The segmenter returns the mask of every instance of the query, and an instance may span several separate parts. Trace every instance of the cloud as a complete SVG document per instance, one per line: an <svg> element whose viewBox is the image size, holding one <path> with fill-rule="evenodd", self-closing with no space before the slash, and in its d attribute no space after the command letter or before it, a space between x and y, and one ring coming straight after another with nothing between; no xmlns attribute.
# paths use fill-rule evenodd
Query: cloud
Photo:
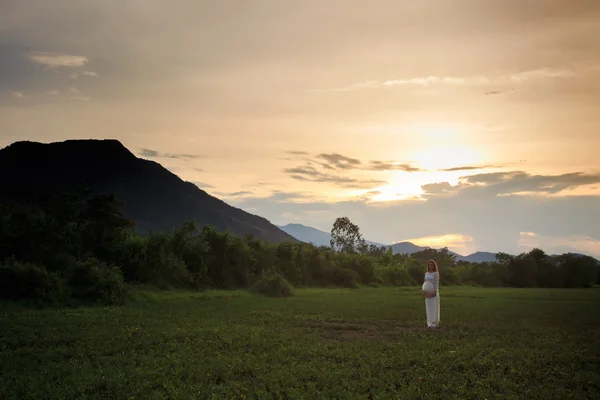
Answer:
<svg viewBox="0 0 600 400"><path fill-rule="evenodd" d="M57 96L55 95L60 95L60 91L56 90L52 90L47 92L48 95Z"/></svg>
<svg viewBox="0 0 600 400"><path fill-rule="evenodd" d="M396 163L392 161L375 161L373 160L368 163L370 164L368 169L375 171L397 171L414 172L421 171L421 169L417 167L412 166L408 164L402 164Z"/></svg>
<svg viewBox="0 0 600 400"><path fill-rule="evenodd" d="M471 191L483 196L536 195L557 195L562 192L600 183L600 174L585 174L581 172L568 173L559 175L532 175L522 171L484 173L460 177L457 185L452 185L448 182L443 182L421 185L425 197L429 198L436 195L455 194L460 191ZM571 195L576 194L571 191Z"/></svg>
<svg viewBox="0 0 600 400"><path fill-rule="evenodd" d="M461 166L442 169L437 170L439 171L450 172L458 171L477 170L493 168L500 168L500 166L490 165L481 165L477 166Z"/></svg>
<svg viewBox="0 0 600 400"><path fill-rule="evenodd" d="M345 188L355 188L359 189L364 188L374 188L385 184L385 181L378 180L358 179L345 176L335 175L322 172L309 165L300 167L288 168L283 171L288 174L294 180L327 183L332 183Z"/></svg>
<svg viewBox="0 0 600 400"><path fill-rule="evenodd" d="M288 151L285 153L295 155L308 155L311 154L305 151Z"/></svg>
<svg viewBox="0 0 600 400"><path fill-rule="evenodd" d="M331 169L341 169L345 170L358 168L361 164L360 160L348 157L335 153L327 154L323 153L318 155L317 158L325 161L324 167Z"/></svg>
<svg viewBox="0 0 600 400"><path fill-rule="evenodd" d="M87 96L71 96L71 99L77 101L90 101L91 99L91 97Z"/></svg>
<svg viewBox="0 0 600 400"><path fill-rule="evenodd" d="M508 79L515 82L522 82L530 80L542 79L553 78L567 78L574 77L576 74L575 70L567 69L540 68L535 70L525 71L520 73L514 74L509 76Z"/></svg>
<svg viewBox="0 0 600 400"><path fill-rule="evenodd" d="M453 190L453 186L449 184L451 183L445 182L442 182L438 183L434 183L426 184L421 186L422 189L425 193L425 195L435 195L440 194L447 193Z"/></svg>
<svg viewBox="0 0 600 400"><path fill-rule="evenodd" d="M256 194L255 193L251 191L239 191L227 193L217 191L213 193L224 198L238 197L242 197L252 195Z"/></svg>
<svg viewBox="0 0 600 400"><path fill-rule="evenodd" d="M197 187L202 189L205 188L214 188L214 186L209 184L198 181L194 181L190 182L192 183L197 186Z"/></svg>
<svg viewBox="0 0 600 400"><path fill-rule="evenodd" d="M84 71L80 73L73 73L70 75L70 79L76 80L81 76L96 77L100 76L98 74L92 71Z"/></svg>
<svg viewBox="0 0 600 400"><path fill-rule="evenodd" d="M427 76L425 77L417 77L405 79L400 79L380 81L372 80L343 87L326 89L315 89L311 90L316 92L325 91L342 92L366 89L372 89L389 88L397 86L429 86L438 84L455 85L464 85L468 83L469 79L458 77L449 77ZM484 84L488 82L487 78L484 77L470 78L471 83L475 84Z"/></svg>
<svg viewBox="0 0 600 400"><path fill-rule="evenodd" d="M68 90L69 92L74 93L78 93L79 91L80 90L75 87L70 87Z"/></svg>
<svg viewBox="0 0 600 400"><path fill-rule="evenodd" d="M140 155L146 157L154 158L159 157L159 152L155 150L149 149L143 148L139 154Z"/></svg>
<svg viewBox="0 0 600 400"><path fill-rule="evenodd" d="M25 95L21 92L15 91L11 93L13 97L18 98L23 98L24 96Z"/></svg>
<svg viewBox="0 0 600 400"><path fill-rule="evenodd" d="M585 235L562 236L558 235L554 236L545 236L537 234L534 232L520 232L519 247L524 253L534 248L539 248L544 249L546 253L553 254L561 254L569 252L590 255L596 258L600 258L600 241L589 236Z"/></svg>
<svg viewBox="0 0 600 400"><path fill-rule="evenodd" d="M312 92L344 92L368 89L379 89L408 86L413 87L424 87L445 85L446 86L472 86L505 85L517 83L521 84L529 81L544 80L556 78L571 78L577 76L577 71L570 69L557 69L544 67L538 69L522 71L514 74L489 76L428 76L399 79L385 80L381 81L377 80L372 80L343 87L323 89L313 89ZM485 92L486 95L500 94L506 91L498 90ZM593 67L588 67L583 69L588 70L593 69Z"/></svg>
<svg viewBox="0 0 600 400"><path fill-rule="evenodd" d="M502 172L482 174L461 177L461 186L482 185L486 186L489 192L497 195L512 194L522 192L534 192L551 194L555 194L565 190L587 185L600 183L600 174L585 174L581 172L568 173L559 175L531 175L522 171L513 171L509 172Z"/></svg>
<svg viewBox="0 0 600 400"><path fill-rule="evenodd" d="M488 91L484 93L487 96L493 96L511 92L515 91L516 89L513 88L509 90L496 90Z"/></svg>
<svg viewBox="0 0 600 400"><path fill-rule="evenodd" d="M321 200L314 195L314 194L302 192L288 192L277 190L272 190L268 195L261 197L271 201L279 203L292 204L298 204L300 203L305 204Z"/></svg>
<svg viewBox="0 0 600 400"><path fill-rule="evenodd" d="M153 158L161 158L184 159L194 159L201 158L204 156L198 155L178 153L163 153L156 150L148 149L143 147L138 154L144 157Z"/></svg>
<svg viewBox="0 0 600 400"><path fill-rule="evenodd" d="M369 164L363 164L361 160L336 153L322 153L312 158L304 158L308 165L314 170L313 164L316 164L329 171L340 170L346 171L353 170L376 171L398 171L411 172L422 171L418 168L406 163L400 163L393 161L384 161L372 160L367 163ZM310 155L308 152L288 152L289 154L302 155ZM292 160L289 158L283 158L286 160Z"/></svg>
<svg viewBox="0 0 600 400"><path fill-rule="evenodd" d="M62 53L44 52L31 52L25 56L31 61L38 64L43 65L48 69L61 68L59 67L75 68L82 67L89 61L87 57L66 54Z"/></svg>

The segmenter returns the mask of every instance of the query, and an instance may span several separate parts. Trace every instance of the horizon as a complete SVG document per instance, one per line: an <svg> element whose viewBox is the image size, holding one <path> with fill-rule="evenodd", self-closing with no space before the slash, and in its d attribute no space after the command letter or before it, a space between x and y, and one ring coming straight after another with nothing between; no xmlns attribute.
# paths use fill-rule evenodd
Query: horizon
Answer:
<svg viewBox="0 0 600 400"><path fill-rule="evenodd" d="M423 1L418 4L381 0L364 7L360 1L281 3L253 0L245 4L183 0L176 5L64 0L59 2L0 0L0 148L17 141L55 142L71 139L117 139L138 157L156 161L175 174L229 204L265 218L277 226L296 223L328 232L336 217L346 216L359 227L364 238L379 243L409 242L434 248L445 247L464 256L479 251L517 254L538 247L550 254L577 252L600 258L600 160L594 150L600 147L600 116L596 111L600 95L600 47L593 38L600 36L600 2L577 1Z"/></svg>
<svg viewBox="0 0 600 400"><path fill-rule="evenodd" d="M429 248L437 250L440 250L447 247L449 251L455 253L460 256L466 257L478 253L485 253L496 254L500 252L478 249L470 253L463 254L452 250L445 245L436 246L422 245L415 243L407 241L399 241L401 242L385 243L377 243L386 247L393 246L397 244L410 243L417 246L425 248ZM330 234L330 232L310 226L298 223L290 223L285 225L276 225L277 227L284 228L290 225L295 225L300 226L311 229L315 229L321 232L326 234ZM545 250L548 249L542 249L547 255L551 256L558 255L558 253L551 253ZM373 242L368 238L362 237L368 242ZM517 255L519 254L515 253L513 256ZM588 253L583 255L589 255Z"/></svg>

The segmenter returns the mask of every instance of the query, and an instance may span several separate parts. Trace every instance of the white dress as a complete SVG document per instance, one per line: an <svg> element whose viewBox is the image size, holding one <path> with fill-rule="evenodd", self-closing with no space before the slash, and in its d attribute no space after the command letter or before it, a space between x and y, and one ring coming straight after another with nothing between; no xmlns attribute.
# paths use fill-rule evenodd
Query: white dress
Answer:
<svg viewBox="0 0 600 400"><path fill-rule="evenodd" d="M440 320L440 307L439 284L439 273L435 272L425 272L425 281L431 282L434 286L436 293L435 297L429 298L425 298L427 322L428 327L435 327L439 324Z"/></svg>

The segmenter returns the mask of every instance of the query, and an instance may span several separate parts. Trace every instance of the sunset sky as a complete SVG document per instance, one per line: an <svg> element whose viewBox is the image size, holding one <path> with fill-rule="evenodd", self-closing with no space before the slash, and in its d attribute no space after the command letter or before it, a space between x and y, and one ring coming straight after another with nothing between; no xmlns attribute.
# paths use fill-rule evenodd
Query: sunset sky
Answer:
<svg viewBox="0 0 600 400"><path fill-rule="evenodd" d="M20 139L47 142L78 138L116 138L139 157L155 160L188 181L235 206L265 217L275 224L298 223L329 231L336 217L348 216L369 240L388 244L407 240L422 245L445 246L464 255L478 250L517 253L539 246L550 253L574 251L600 256L600 0L315 0L295 1L273 0L168 0L0 0L0 148Z"/></svg>

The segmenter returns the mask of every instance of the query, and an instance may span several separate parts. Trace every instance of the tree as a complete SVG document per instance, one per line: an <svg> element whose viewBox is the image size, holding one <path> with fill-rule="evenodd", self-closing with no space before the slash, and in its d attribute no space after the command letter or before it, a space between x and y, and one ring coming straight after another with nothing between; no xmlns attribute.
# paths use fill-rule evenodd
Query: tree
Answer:
<svg viewBox="0 0 600 400"><path fill-rule="evenodd" d="M574 288L577 287L589 287L593 285L597 277L598 271L598 262L592 257L584 255L569 253L558 256L557 258L562 270L564 278L564 287Z"/></svg>
<svg viewBox="0 0 600 400"><path fill-rule="evenodd" d="M360 232L359 227L351 222L348 217L342 217L336 219L332 227L330 244L331 248L343 253L357 253L355 252L365 253L368 248Z"/></svg>
<svg viewBox="0 0 600 400"><path fill-rule="evenodd" d="M129 229L135 227L135 222L124 216L121 204L113 194L103 194L87 199L81 217L85 218L85 224L83 227L82 237L84 248L90 251L100 260L111 261L115 260L115 254Z"/></svg>

